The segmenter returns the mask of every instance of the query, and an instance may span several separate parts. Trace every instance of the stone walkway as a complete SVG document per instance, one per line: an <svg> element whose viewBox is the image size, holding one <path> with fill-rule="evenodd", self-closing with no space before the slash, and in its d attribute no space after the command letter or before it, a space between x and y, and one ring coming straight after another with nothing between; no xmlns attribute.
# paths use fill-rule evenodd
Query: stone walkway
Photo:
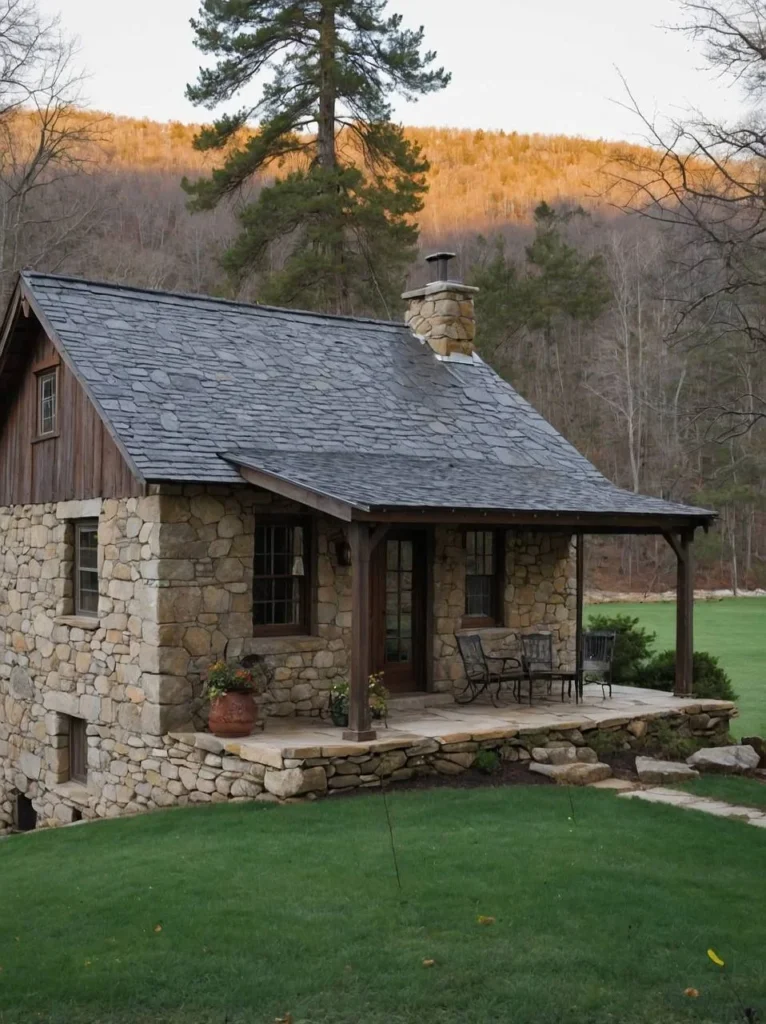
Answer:
<svg viewBox="0 0 766 1024"><path fill-rule="evenodd" d="M744 806L734 805L714 799L663 787L653 787L648 789L627 791L618 793L619 798L643 800L652 803L664 804L687 810L694 810L720 817L735 819L760 828L766 828L766 811Z"/></svg>

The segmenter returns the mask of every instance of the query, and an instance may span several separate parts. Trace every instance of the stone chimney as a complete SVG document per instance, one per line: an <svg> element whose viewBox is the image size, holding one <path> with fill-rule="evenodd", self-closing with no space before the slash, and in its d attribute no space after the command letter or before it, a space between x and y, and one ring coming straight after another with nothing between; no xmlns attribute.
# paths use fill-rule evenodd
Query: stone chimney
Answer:
<svg viewBox="0 0 766 1024"><path fill-rule="evenodd" d="M402 298L408 301L405 321L415 335L424 338L434 352L441 358L470 358L474 352L475 323L474 296L478 289L449 279L448 264L455 254L449 253L436 253L425 259L434 269L434 280L425 286L403 294Z"/></svg>

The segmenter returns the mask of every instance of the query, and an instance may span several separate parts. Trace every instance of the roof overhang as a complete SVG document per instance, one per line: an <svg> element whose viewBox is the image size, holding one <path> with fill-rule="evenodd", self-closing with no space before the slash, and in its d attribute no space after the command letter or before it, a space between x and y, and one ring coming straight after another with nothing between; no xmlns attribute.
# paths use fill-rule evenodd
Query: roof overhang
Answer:
<svg viewBox="0 0 766 1024"><path fill-rule="evenodd" d="M230 452L223 457L236 467L244 481L344 522L361 521L380 523L505 526L546 531L566 531L596 534L663 534L702 527L707 530L716 518L716 514L700 511L693 514L635 513L622 512L544 511L520 508L498 508L455 506L417 506L397 504L373 504L354 499L335 490L329 479L324 487L309 482L287 469L266 468L244 452Z"/></svg>

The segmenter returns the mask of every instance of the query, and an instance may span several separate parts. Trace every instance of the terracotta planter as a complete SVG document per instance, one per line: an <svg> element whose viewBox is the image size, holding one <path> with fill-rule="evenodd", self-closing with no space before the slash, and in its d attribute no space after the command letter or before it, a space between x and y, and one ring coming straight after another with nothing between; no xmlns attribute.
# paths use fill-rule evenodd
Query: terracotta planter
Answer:
<svg viewBox="0 0 766 1024"><path fill-rule="evenodd" d="M209 727L213 735L224 738L243 737L249 735L253 730L257 716L257 709L251 693L228 692L210 702Z"/></svg>

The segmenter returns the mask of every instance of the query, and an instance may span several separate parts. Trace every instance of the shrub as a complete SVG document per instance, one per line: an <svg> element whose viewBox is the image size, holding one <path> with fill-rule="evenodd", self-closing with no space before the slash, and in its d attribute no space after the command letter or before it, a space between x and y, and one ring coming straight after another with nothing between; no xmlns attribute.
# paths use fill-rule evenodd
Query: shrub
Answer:
<svg viewBox="0 0 766 1024"><path fill-rule="evenodd" d="M497 773L500 769L501 765L501 759L499 754L494 750L483 749L478 751L473 763L473 767L479 771L488 775Z"/></svg>
<svg viewBox="0 0 766 1024"><path fill-rule="evenodd" d="M656 639L656 634L639 626L640 619L626 615L593 615L589 618L588 629L615 632L617 636L612 667L612 680L614 684L635 685L644 661L650 657L652 645Z"/></svg>
<svg viewBox="0 0 766 1024"><path fill-rule="evenodd" d="M599 729L588 731L586 738L588 746L600 757L606 755L616 754L624 749L626 740L619 733L613 730Z"/></svg>
<svg viewBox="0 0 766 1024"><path fill-rule="evenodd" d="M647 737L646 748L659 757L672 761L676 760L683 761L698 750L704 743L701 739L690 737L682 737L664 721L659 721L651 735Z"/></svg>
<svg viewBox="0 0 766 1024"><path fill-rule="evenodd" d="M702 698L735 701L737 697L730 678L720 665L718 658L704 651L695 651L693 658L693 691L695 696ZM667 650L657 654L642 667L636 681L638 685L653 689L672 691L675 681L675 650Z"/></svg>

